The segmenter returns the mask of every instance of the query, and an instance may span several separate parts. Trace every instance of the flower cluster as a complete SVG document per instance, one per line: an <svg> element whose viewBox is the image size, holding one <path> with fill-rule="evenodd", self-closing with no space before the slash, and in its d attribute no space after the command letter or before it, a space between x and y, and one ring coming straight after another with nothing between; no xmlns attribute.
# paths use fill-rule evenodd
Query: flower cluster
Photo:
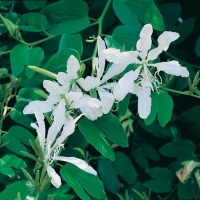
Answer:
<svg viewBox="0 0 200 200"><path fill-rule="evenodd" d="M173 75L185 77L189 77L189 72L185 67L181 67L177 61L154 63L151 61L155 60L162 51L166 51L171 43L179 37L178 33L165 31L158 37L158 47L150 50L152 44L151 37L153 30L151 25L147 24L142 29L140 33L140 38L136 44L137 50L121 52L117 49L113 48L107 48L104 42L99 36L97 41L98 49L98 58L94 59L96 71L96 76L87 76L86 78L80 77L81 66L78 60L72 55L68 58L66 73L60 71L57 76L57 82L44 79L43 86L49 94L46 101L34 101L29 103L24 109L24 114L35 114L37 120L37 124L31 124L36 130L38 134L38 139L44 155L44 162L47 166L48 175L52 178L51 182L55 187L59 187L61 183L60 177L50 165L56 160L70 162L89 173L96 175L96 171L84 161L73 157L69 158L58 155L65 139L75 131L75 124L80 118L83 115L91 120L95 120L104 114L108 114L112 108L114 103L123 100L129 92L138 96L138 112L140 117L144 119L147 118L151 110L151 91L157 91L162 83L162 79L159 73L161 71ZM44 117L43 113L47 113L52 112L51 116L53 121L46 136L45 130ZM127 72L116 82L111 79L124 71L129 64L135 64L136 68ZM104 74L106 60L112 63L108 70ZM150 67L156 67L156 72L152 74Z"/></svg>

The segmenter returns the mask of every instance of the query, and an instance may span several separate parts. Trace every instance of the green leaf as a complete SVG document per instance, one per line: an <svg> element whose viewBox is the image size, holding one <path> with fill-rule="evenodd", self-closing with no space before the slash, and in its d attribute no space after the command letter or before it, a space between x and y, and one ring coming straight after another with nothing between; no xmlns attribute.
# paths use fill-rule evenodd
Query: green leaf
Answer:
<svg viewBox="0 0 200 200"><path fill-rule="evenodd" d="M37 32L44 31L47 25L47 21L46 17L42 14L41 13L31 12L33 13L29 13L22 15L22 16L20 20L19 27L22 30L32 32Z"/></svg>
<svg viewBox="0 0 200 200"><path fill-rule="evenodd" d="M15 172L14 171L10 166L8 163L7 163L2 159L0 159L0 171L1 173L10 177L14 177L15 176Z"/></svg>
<svg viewBox="0 0 200 200"><path fill-rule="evenodd" d="M179 33L181 37L178 37L180 38L172 43L173 44L179 44L185 40L189 35L192 31L194 27L195 22L195 18L189 18L185 20L173 29L172 30L172 31L177 32Z"/></svg>
<svg viewBox="0 0 200 200"><path fill-rule="evenodd" d="M171 118L173 109L173 101L170 95L166 92L164 93L160 93L159 95L159 99L158 116L158 120L161 126L164 127L168 122Z"/></svg>
<svg viewBox="0 0 200 200"><path fill-rule="evenodd" d="M115 46L115 42L114 43L112 42L113 41L116 41L118 45L119 43L120 45L120 49L122 49L123 45L125 46L125 50L137 49L136 48L136 44L139 38L139 34L141 29L141 25L139 25L134 27L126 26L119 26L115 28L112 34L112 41L108 43L109 48L110 47Z"/></svg>
<svg viewBox="0 0 200 200"><path fill-rule="evenodd" d="M163 146L159 149L160 153L165 156L170 157L184 158L189 159L194 155L196 147L195 147L194 143L189 140L180 139L173 142L168 143Z"/></svg>
<svg viewBox="0 0 200 200"><path fill-rule="evenodd" d="M116 152L115 155L115 159L112 163L112 164L116 171L127 183L132 184L136 182L137 177L137 173L130 160L126 155L121 152Z"/></svg>
<svg viewBox="0 0 200 200"><path fill-rule="evenodd" d="M102 155L111 160L114 160L114 154L112 149L109 143L105 138L101 131L94 123L94 122L86 118L83 118L79 120L78 125L79 129L81 132L85 137L88 142L102 154Z"/></svg>
<svg viewBox="0 0 200 200"><path fill-rule="evenodd" d="M160 161L160 157L159 155L153 146L147 143L143 143L141 146L141 152L143 152L143 154L152 160L156 161Z"/></svg>
<svg viewBox="0 0 200 200"><path fill-rule="evenodd" d="M182 115L178 118L184 123L196 123L200 122L200 114L199 116L200 110L200 106L195 106L191 108L182 113Z"/></svg>
<svg viewBox="0 0 200 200"><path fill-rule="evenodd" d="M143 154L140 149L137 149L132 151L132 155L134 159L134 160L141 168L146 169L149 167L149 164L147 159L145 155L144 156L144 152Z"/></svg>
<svg viewBox="0 0 200 200"><path fill-rule="evenodd" d="M198 187L197 182L191 179L189 179L186 184L184 184L180 182L178 185L178 195L179 199L193 199L195 195L196 195L199 188Z"/></svg>
<svg viewBox="0 0 200 200"><path fill-rule="evenodd" d="M8 133L17 139L24 144L30 146L29 139L33 141L35 140L35 139L31 132L29 132L26 128L19 126L13 126L9 129Z"/></svg>
<svg viewBox="0 0 200 200"><path fill-rule="evenodd" d="M80 60L79 55L77 51L72 49L64 49L56 53L52 56L51 57L44 66L43 68L50 71L50 72L55 73L62 72L60 71L66 72L67 67L66 66L68 60L71 55L73 55L79 60ZM43 81L44 79L48 79L49 78L43 75L39 74L39 79Z"/></svg>
<svg viewBox="0 0 200 200"><path fill-rule="evenodd" d="M172 180L174 177L173 173L168 169L167 168L159 167L153 167L155 168L150 168L145 170L148 175L152 177L150 178L152 178L163 181L170 181L168 182L172 181Z"/></svg>
<svg viewBox="0 0 200 200"><path fill-rule="evenodd" d="M81 186L82 187L92 196L99 199L104 198L105 196L104 188L102 183L98 177L92 174L86 172L82 170L76 166L70 163L69 163L65 165L65 168L68 172ZM61 171L62 171L62 167L63 168L62 166ZM62 176L62 172L61 173Z"/></svg>
<svg viewBox="0 0 200 200"><path fill-rule="evenodd" d="M46 4L47 0L42 0L36 1L32 0L26 1L28 0L23 0L23 2L25 6L28 10L34 10L43 8Z"/></svg>
<svg viewBox="0 0 200 200"><path fill-rule="evenodd" d="M171 191L172 187L171 183L165 182L166 181L156 180L150 180L148 181L147 181L143 183L145 187L146 187L156 193L165 193Z"/></svg>
<svg viewBox="0 0 200 200"><path fill-rule="evenodd" d="M126 96L123 100L119 102L119 107L117 111L121 116L124 116L126 113L128 108L130 96L130 94L126 95Z"/></svg>
<svg viewBox="0 0 200 200"><path fill-rule="evenodd" d="M162 16L159 11L157 7L153 1L151 0L114 0L113 5L114 10L121 22L127 25L132 26L137 23L136 16L144 23L146 24L148 23L152 24L152 25L154 29L162 31L165 28ZM133 20L133 22L130 21Z"/></svg>
<svg viewBox="0 0 200 200"><path fill-rule="evenodd" d="M170 30L175 26L178 21L179 16L180 18L181 10L180 3L167 3L165 4L161 4L159 7L159 9L163 17L164 22L166 29L166 30Z"/></svg>
<svg viewBox="0 0 200 200"><path fill-rule="evenodd" d="M33 120L32 118L31 120L31 118L27 116L22 114L23 113L17 110L14 110L10 115L11 119L16 122L26 127L27 128L31 128L30 124L35 122Z"/></svg>
<svg viewBox="0 0 200 200"><path fill-rule="evenodd" d="M29 102L35 100L43 100L45 99L34 92L34 91L38 91L43 92L43 90L38 89L40 88L28 87L24 87L20 89L17 96L17 101L27 101Z"/></svg>
<svg viewBox="0 0 200 200"><path fill-rule="evenodd" d="M26 181L15 181L15 182L7 186L5 190L0 193L0 199L3 200L13 200L17 197L17 193L20 192L21 198L21 199L25 199L27 195L27 188L25 182Z"/></svg>
<svg viewBox="0 0 200 200"><path fill-rule="evenodd" d="M16 156L11 154L6 154L8 155L5 155L2 159L4 162L13 167L17 169L21 169L22 167L25 168L27 167L26 163L21 159Z"/></svg>
<svg viewBox="0 0 200 200"><path fill-rule="evenodd" d="M198 57L200 57L200 36L199 36L196 42L195 47L195 52Z"/></svg>
<svg viewBox="0 0 200 200"><path fill-rule="evenodd" d="M152 105L151 106L151 111L149 115L144 121L147 126L151 124L155 119L158 111L159 101L159 94L156 92L151 92Z"/></svg>
<svg viewBox="0 0 200 200"><path fill-rule="evenodd" d="M128 138L122 126L117 117L116 118L113 114L109 113L110 114L104 114L101 118L100 116L97 120L93 121L94 125L98 128L100 132L104 135L110 140L114 143L124 147L128 147Z"/></svg>
<svg viewBox="0 0 200 200"><path fill-rule="evenodd" d="M120 183L115 170L112 165L111 161L104 159L100 159L98 162L98 171L101 178L107 190L114 194L118 191L120 187Z"/></svg>
<svg viewBox="0 0 200 200"><path fill-rule="evenodd" d="M82 187L76 180L70 172L68 172L67 168L64 166L60 168L60 172L62 177L67 183L70 187L72 187L78 196L82 199L86 200L90 200L90 198L86 193Z"/></svg>
<svg viewBox="0 0 200 200"><path fill-rule="evenodd" d="M6 134L4 140L3 138L3 143L10 142L6 145L6 149L7 148L15 153L20 155L23 156L20 151L24 151L28 152L28 151L24 145L20 143L20 141L11 135L10 134Z"/></svg>
<svg viewBox="0 0 200 200"><path fill-rule="evenodd" d="M39 47L37 47L31 48L26 45L22 44L18 44L12 49L10 57L11 61L12 74L15 76L18 76L23 70L25 66L32 65L39 66L41 62L44 57L44 53L42 49ZM30 78L33 76L34 72L28 68L27 67L25 71L27 77Z"/></svg>
<svg viewBox="0 0 200 200"><path fill-rule="evenodd" d="M48 21L51 25L46 31L50 34L55 35L65 34L69 34L81 31L82 30L89 26L90 22L87 16L88 14L88 9L89 11L87 4L81 0L64 0L66 1L62 1L50 4L41 10L41 13L45 15L46 16Z"/></svg>
<svg viewBox="0 0 200 200"><path fill-rule="evenodd" d="M75 49L79 54L81 56L83 51L83 47L81 35L78 33L76 34L71 35L65 34L61 37L61 39L59 45L59 49L58 51L68 48Z"/></svg>

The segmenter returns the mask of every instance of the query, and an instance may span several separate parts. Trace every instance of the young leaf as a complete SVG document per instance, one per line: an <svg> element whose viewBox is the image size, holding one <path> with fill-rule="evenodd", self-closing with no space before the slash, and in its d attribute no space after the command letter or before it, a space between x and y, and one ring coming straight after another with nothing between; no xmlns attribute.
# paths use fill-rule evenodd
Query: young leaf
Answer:
<svg viewBox="0 0 200 200"><path fill-rule="evenodd" d="M17 44L12 50L10 56L11 63L12 73L14 76L18 76L23 70L25 66L32 65L39 66L41 62L44 57L44 53L42 49L39 47L37 47L31 48L26 45L22 44ZM29 79L30 78L33 76L34 73L35 72L26 67L25 69L26 75Z"/></svg>

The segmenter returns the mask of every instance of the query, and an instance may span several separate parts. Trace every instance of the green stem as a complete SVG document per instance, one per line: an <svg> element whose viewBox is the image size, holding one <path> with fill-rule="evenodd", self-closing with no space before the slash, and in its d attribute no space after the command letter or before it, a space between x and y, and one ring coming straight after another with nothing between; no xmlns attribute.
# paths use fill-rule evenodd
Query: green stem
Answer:
<svg viewBox="0 0 200 200"><path fill-rule="evenodd" d="M167 91L175 93L184 95L188 96L197 97L195 98L200 98L200 96L192 94L189 94L189 91L183 92L171 89L167 88L164 89L167 90Z"/></svg>
<svg viewBox="0 0 200 200"><path fill-rule="evenodd" d="M103 156L96 156L98 157L93 157L87 160L87 162L89 162L93 160L103 158Z"/></svg>
<svg viewBox="0 0 200 200"><path fill-rule="evenodd" d="M103 10L101 15L97 22L95 22L91 25L95 25L98 24L98 35L101 35L102 31L102 23L104 19L106 13L111 3L111 0L107 0L107 2L104 8L104 10ZM96 57L97 53L97 43L96 43L92 57L93 58L92 61L92 71L91 76L93 76L95 72L95 65L94 58Z"/></svg>
<svg viewBox="0 0 200 200"><path fill-rule="evenodd" d="M8 51L0 52L0 56L6 54L10 53L12 51L10 50Z"/></svg>
<svg viewBox="0 0 200 200"><path fill-rule="evenodd" d="M32 43L28 43L28 46L34 46L49 40L53 38L57 37L57 35L52 35L48 36L48 37L38 41Z"/></svg>
<svg viewBox="0 0 200 200"><path fill-rule="evenodd" d="M176 187L174 187L168 195L161 200L167 200L170 195L177 189L177 185Z"/></svg>
<svg viewBox="0 0 200 200"><path fill-rule="evenodd" d="M40 191L37 191L37 193L35 199L36 200L38 200L40 195Z"/></svg>

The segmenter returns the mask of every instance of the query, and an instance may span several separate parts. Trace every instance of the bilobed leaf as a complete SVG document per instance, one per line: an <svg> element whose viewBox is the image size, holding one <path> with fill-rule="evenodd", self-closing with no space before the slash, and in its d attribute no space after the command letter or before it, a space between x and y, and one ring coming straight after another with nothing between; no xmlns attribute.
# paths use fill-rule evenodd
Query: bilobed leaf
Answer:
<svg viewBox="0 0 200 200"><path fill-rule="evenodd" d="M102 183L98 177L92 174L86 172L82 170L76 166L70 163L69 163L65 165L65 167L68 172L81 186L82 187L92 196L96 198L100 199L104 197L105 197L105 195L104 188Z"/></svg>
<svg viewBox="0 0 200 200"><path fill-rule="evenodd" d="M0 194L0 199L3 200L13 200L17 197L17 193L20 192L21 198L22 199L26 199L27 194L28 192L27 187L25 181L15 181L15 182L7 186Z"/></svg>
<svg viewBox="0 0 200 200"><path fill-rule="evenodd" d="M90 200L90 198L86 193L79 183L76 180L70 172L69 173L65 166L64 166L60 168L60 172L62 177L67 183L68 185L72 187L78 196L82 199L86 200Z"/></svg>
<svg viewBox="0 0 200 200"><path fill-rule="evenodd" d="M27 166L25 162L20 158L19 158L16 156L12 154L8 154L6 155L1 159L4 161L4 162L13 167L17 169L26 168Z"/></svg>
<svg viewBox="0 0 200 200"><path fill-rule="evenodd" d="M172 181L172 180L174 176L173 174L169 169L161 167L153 167L155 168L150 168L145 170L148 175L155 179L163 181L170 181L168 182Z"/></svg>
<svg viewBox="0 0 200 200"><path fill-rule="evenodd" d="M192 107L181 114L179 118L183 123L198 123L200 120L200 114L199 116L200 110L200 106L195 106L193 107Z"/></svg>
<svg viewBox="0 0 200 200"><path fill-rule="evenodd" d="M30 65L39 66L41 62L44 57L44 53L42 49L39 47L37 47L31 48L26 45L22 44L18 44L12 49L10 57L11 61L12 74L15 76L17 76L23 71L24 67ZM34 71L27 68L25 69L26 75L29 78L33 77Z"/></svg>
<svg viewBox="0 0 200 200"><path fill-rule="evenodd" d="M114 160L114 154L112 149L108 141L107 141L102 133L102 131L95 125L93 121L90 121L90 120L86 118L83 118L79 120L78 125L79 129L81 132L85 137L88 142L102 154L102 155L111 160Z"/></svg>
<svg viewBox="0 0 200 200"><path fill-rule="evenodd" d="M171 118L174 104L173 105L173 101L170 95L166 92L162 93L159 94L159 99L158 116L158 120L161 126L164 127L168 122Z"/></svg>
<svg viewBox="0 0 200 200"><path fill-rule="evenodd" d="M15 175L15 173L14 170L10 167L11 166L2 159L0 159L0 173L1 173L10 177L14 177Z"/></svg>
<svg viewBox="0 0 200 200"><path fill-rule="evenodd" d="M64 0L66 1L61 1L54 3L48 5L41 10L41 13L45 15L46 16L48 21L51 25L46 31L50 34L54 35L67 34L75 33L80 31L84 29L89 26L90 22L87 16L88 14L88 10L89 10L87 5L84 1L80 0Z"/></svg>
<svg viewBox="0 0 200 200"><path fill-rule="evenodd" d="M111 161L110 161L106 159L100 159L98 162L98 171L101 178L107 190L114 194L118 191L120 187L120 183L115 170L112 165Z"/></svg>
<svg viewBox="0 0 200 200"><path fill-rule="evenodd" d="M134 160L141 168L146 169L149 167L149 164L147 159L145 155L144 156L144 152L143 154L140 149L137 149L132 151L132 155L134 159Z"/></svg>
<svg viewBox="0 0 200 200"><path fill-rule="evenodd" d="M113 5L114 10L116 14L121 21L123 23L127 25L132 26L136 24L137 23L136 16L142 21L146 24L148 23L152 24L152 25L154 29L162 31L165 28L162 16L159 11L157 7L153 1L151 0L114 0ZM134 21L132 22L131 23L131 18Z"/></svg>
<svg viewBox="0 0 200 200"><path fill-rule="evenodd" d="M156 193L165 193L171 191L172 187L171 183L159 180L149 180L143 183L145 187L146 187Z"/></svg>
<svg viewBox="0 0 200 200"><path fill-rule="evenodd" d="M113 114L109 113L110 114L104 114L101 118L100 116L97 120L93 121L94 124L99 130L104 135L110 140L114 143L119 145L122 146L127 147L128 145L128 138L122 126L117 117L116 118Z"/></svg>
<svg viewBox="0 0 200 200"><path fill-rule="evenodd" d="M81 35L78 33L76 34L71 35L65 34L61 37L61 39L59 45L59 49L58 51L68 48L75 49L79 54L81 56L83 51L83 47Z"/></svg>
<svg viewBox="0 0 200 200"><path fill-rule="evenodd" d="M33 32L37 32L44 31L47 25L47 21L46 17L42 14L41 13L31 12L33 13L29 13L22 15L22 16L20 20L19 27L21 30Z"/></svg>
<svg viewBox="0 0 200 200"><path fill-rule="evenodd" d="M112 163L112 164L116 171L124 180L130 184L136 183L135 182L137 178L137 173L130 160L126 155L121 152L116 152L115 155L115 159Z"/></svg>
<svg viewBox="0 0 200 200"><path fill-rule="evenodd" d="M189 140L180 139L173 142L168 143L161 147L159 150L162 155L169 157L186 158L188 159L192 157L194 154L196 148L194 144L194 143Z"/></svg>

